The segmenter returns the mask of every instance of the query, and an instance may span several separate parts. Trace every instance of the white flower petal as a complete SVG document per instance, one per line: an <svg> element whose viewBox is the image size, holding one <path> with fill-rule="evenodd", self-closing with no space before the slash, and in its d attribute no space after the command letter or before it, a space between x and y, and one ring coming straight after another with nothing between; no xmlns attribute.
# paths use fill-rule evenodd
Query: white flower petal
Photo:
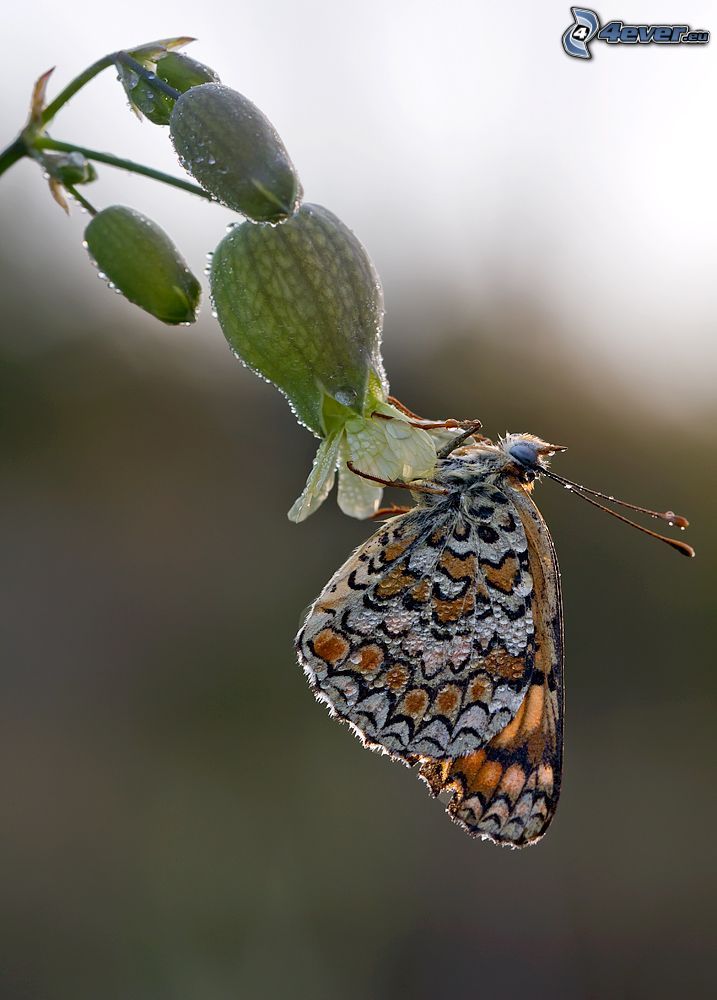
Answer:
<svg viewBox="0 0 717 1000"><path fill-rule="evenodd" d="M347 460L352 459L358 468L362 468L353 458L347 440L343 439L341 443L339 471L338 504L343 513L356 518L365 519L375 513L379 506L383 492L382 488L354 474L346 465Z"/></svg>
<svg viewBox="0 0 717 1000"><path fill-rule="evenodd" d="M352 418L346 425L348 447L353 464L362 471L386 479L406 481L429 476L435 467L436 453L433 439L426 431L414 427L404 419L399 417L386 420L379 417L367 418Z"/></svg>
<svg viewBox="0 0 717 1000"><path fill-rule="evenodd" d="M346 422L346 433L348 454L352 462L360 471L389 480L400 478L403 463L397 460L392 448L387 441L384 424L389 423L378 418L369 418L355 417Z"/></svg>
<svg viewBox="0 0 717 1000"><path fill-rule="evenodd" d="M400 478L406 481L430 476L434 469L436 461L436 451L434 443L430 435L424 430L415 428L404 421L393 420L385 422L385 435L396 460L401 466ZM405 433L406 427L410 433Z"/></svg>
<svg viewBox="0 0 717 1000"><path fill-rule="evenodd" d="M287 515L290 520L298 523L309 517L324 501L330 492L334 484L340 443L343 436L343 432L336 432L320 442L304 491L294 503Z"/></svg>

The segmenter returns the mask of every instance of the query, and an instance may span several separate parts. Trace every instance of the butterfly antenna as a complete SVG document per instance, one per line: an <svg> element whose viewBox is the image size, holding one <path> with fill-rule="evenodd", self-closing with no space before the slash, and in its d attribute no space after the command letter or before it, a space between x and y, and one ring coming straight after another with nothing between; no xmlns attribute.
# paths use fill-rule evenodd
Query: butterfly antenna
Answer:
<svg viewBox="0 0 717 1000"><path fill-rule="evenodd" d="M677 526L682 530L690 524L687 519L671 511L663 512L658 512L622 501L598 491L593 490L571 481L549 470L543 469L542 473L559 483L579 497L594 506L651 537L658 539L688 557L694 557L695 551L690 545L653 531L628 518L592 498L598 497L620 505L626 508L647 514L652 517L666 520L671 526Z"/></svg>
<svg viewBox="0 0 717 1000"><path fill-rule="evenodd" d="M673 511L659 512L623 501L615 497L570 481L551 470L548 475L563 485L566 489L577 490L608 501L628 509L643 513L653 518L665 520L672 526L678 527L682 530L689 526L689 521Z"/></svg>

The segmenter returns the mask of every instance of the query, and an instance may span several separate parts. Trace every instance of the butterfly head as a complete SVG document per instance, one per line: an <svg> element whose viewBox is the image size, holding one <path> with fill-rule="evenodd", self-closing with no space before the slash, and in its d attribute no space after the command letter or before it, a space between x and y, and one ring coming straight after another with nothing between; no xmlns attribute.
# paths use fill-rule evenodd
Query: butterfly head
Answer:
<svg viewBox="0 0 717 1000"><path fill-rule="evenodd" d="M531 434L508 434L496 443L485 440L458 448L440 462L437 480L440 484L450 486L469 487L474 483L507 478L523 487L530 487L539 474L547 469L549 458L558 451L566 450L563 446L552 445Z"/></svg>
<svg viewBox="0 0 717 1000"><path fill-rule="evenodd" d="M547 470L550 459L555 453L565 451L567 447L548 443L534 435L528 434L508 434L499 441L499 447L507 460L504 471L515 476L522 484L531 484L543 472Z"/></svg>

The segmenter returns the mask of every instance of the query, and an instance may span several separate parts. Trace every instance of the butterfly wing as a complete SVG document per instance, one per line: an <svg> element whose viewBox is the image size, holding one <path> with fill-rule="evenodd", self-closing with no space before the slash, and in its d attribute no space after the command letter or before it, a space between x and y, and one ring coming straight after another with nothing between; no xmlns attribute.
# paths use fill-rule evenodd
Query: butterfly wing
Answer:
<svg viewBox="0 0 717 1000"><path fill-rule="evenodd" d="M506 493L490 488L471 491L470 502L456 496L387 521L338 571L316 601L297 640L298 655L317 697L355 729L365 742L409 763L419 755L437 761L464 756L485 746L516 717L529 686L535 654L532 608L533 583L528 564L528 541L519 516Z"/></svg>
<svg viewBox="0 0 717 1000"><path fill-rule="evenodd" d="M447 810L472 836L482 836L501 844L518 847L536 842L546 831L556 809L560 788L562 757L563 675L563 634L559 571L552 541L541 515L528 495L524 493L513 498L527 537L530 568L534 583L532 615L535 628L536 653L530 683L519 709L508 725L483 748L451 761L423 758L419 771L434 795L447 790L453 794Z"/></svg>

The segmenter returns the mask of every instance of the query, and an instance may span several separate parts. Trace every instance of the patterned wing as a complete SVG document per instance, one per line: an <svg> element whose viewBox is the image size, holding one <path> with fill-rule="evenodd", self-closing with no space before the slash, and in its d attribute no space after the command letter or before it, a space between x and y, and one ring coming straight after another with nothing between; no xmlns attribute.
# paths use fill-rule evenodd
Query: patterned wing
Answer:
<svg viewBox="0 0 717 1000"><path fill-rule="evenodd" d="M516 504L528 539L530 566L534 581L533 618L535 626L536 653L533 671L526 696L512 721L482 749L452 761L423 758L419 771L435 796L445 790L453 793L448 809L449 814L473 836L481 836L504 845L519 847L534 843L545 833L555 811L559 795L562 763L563 657L562 615L558 567L551 538L540 514L528 496L516 497Z"/></svg>
<svg viewBox="0 0 717 1000"><path fill-rule="evenodd" d="M417 754L440 761L478 751L503 730L517 714L528 687L535 655L531 606L533 585L529 569L527 537L517 512L504 492L471 490L470 500L456 496L391 520L349 558L320 595L297 639L299 657L317 696L356 730L366 743L411 763Z"/></svg>

